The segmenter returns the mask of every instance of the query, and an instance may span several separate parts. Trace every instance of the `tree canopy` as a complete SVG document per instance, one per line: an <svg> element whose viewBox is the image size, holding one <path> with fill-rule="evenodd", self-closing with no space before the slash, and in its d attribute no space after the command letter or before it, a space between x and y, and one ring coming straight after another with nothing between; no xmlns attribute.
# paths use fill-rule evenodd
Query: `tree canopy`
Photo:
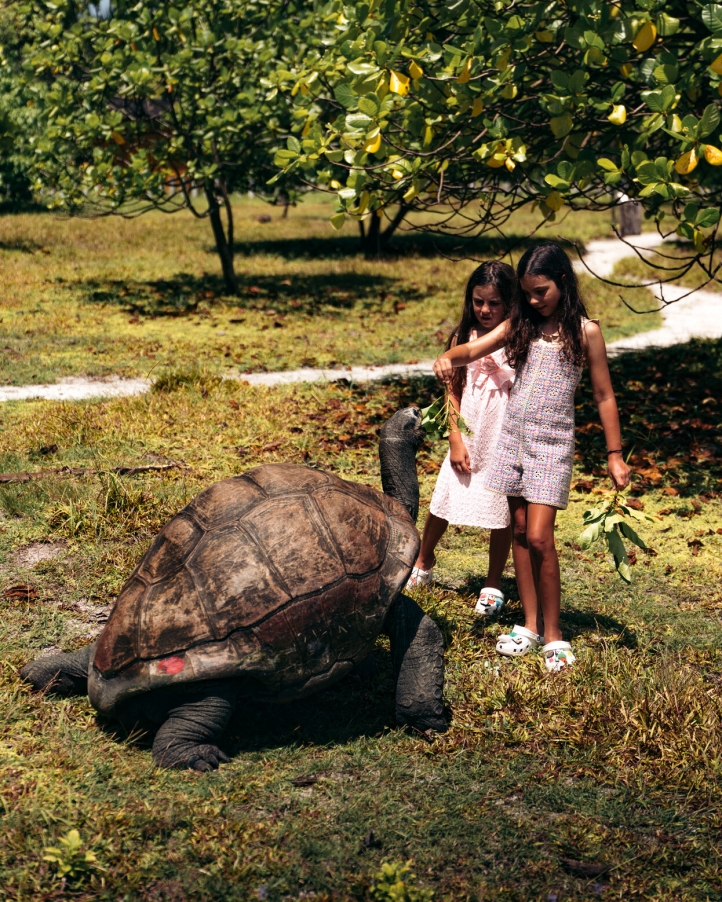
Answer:
<svg viewBox="0 0 722 902"><path fill-rule="evenodd" d="M75 213L138 215L152 208L170 212L183 208L210 219L228 292L239 290L233 263L233 222L230 195L238 191L267 191L265 184L273 173L272 148L291 128L293 111L275 83L279 60L292 66L313 33L313 21L303 0L152 0L115 0L107 16L72 0L33 0L13 5L37 38L25 56L26 87L37 110L38 125L31 139L36 193L48 204Z"/></svg>
<svg viewBox="0 0 722 902"><path fill-rule="evenodd" d="M684 265L701 264L711 278L717 272L713 254L722 193L719 104L722 91L722 5L681 0L528 0L371 0L353 5L331 0L318 5L318 27L324 42L285 75L297 107L306 111L305 122L274 157L282 172L312 173L338 197L332 223L339 228L345 220L389 216L393 204L403 204L425 213L426 228L443 229L467 236L503 228L512 211L531 202L550 220L564 206L610 209L623 194L640 200L665 234L677 234L693 243Z"/></svg>

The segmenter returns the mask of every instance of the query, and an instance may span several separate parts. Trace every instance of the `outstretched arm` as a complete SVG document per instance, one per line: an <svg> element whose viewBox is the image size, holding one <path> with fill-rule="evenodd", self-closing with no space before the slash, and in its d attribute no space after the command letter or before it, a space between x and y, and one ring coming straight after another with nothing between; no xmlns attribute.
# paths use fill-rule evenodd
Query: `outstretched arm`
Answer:
<svg viewBox="0 0 722 902"><path fill-rule="evenodd" d="M587 358L589 366L594 398L597 405L608 451L615 452L608 455L608 469L616 489L624 489L630 482L630 470L624 461L621 451L621 435L617 404L611 382L605 345L601 330L597 324L589 322L585 328L587 343Z"/></svg>
<svg viewBox="0 0 722 902"><path fill-rule="evenodd" d="M492 331L481 337L449 349L438 357L434 365L434 373L446 383L450 382L455 367L465 366L474 361L504 347L507 343L508 327L508 321L504 321Z"/></svg>

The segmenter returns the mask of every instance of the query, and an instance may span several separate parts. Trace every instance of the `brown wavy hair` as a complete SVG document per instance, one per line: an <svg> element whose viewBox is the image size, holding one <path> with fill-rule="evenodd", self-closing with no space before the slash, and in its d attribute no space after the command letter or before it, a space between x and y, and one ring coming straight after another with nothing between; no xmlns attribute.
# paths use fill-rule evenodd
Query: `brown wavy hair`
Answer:
<svg viewBox="0 0 722 902"><path fill-rule="evenodd" d="M523 254L517 268L518 285L509 321L509 339L506 346L506 355L511 366L518 370L527 360L530 345L541 334L542 317L534 310L521 287L521 279L526 276L542 276L554 282L561 294L557 309L559 337L563 345L562 356L570 365L581 366L584 358L582 318L588 315L581 296L577 279L568 256L558 245L550 242L533 246Z"/></svg>
<svg viewBox="0 0 722 902"><path fill-rule="evenodd" d="M464 303L460 319L450 335L446 345L446 351L457 345L467 343L472 330L480 325L474 312L473 301L474 289L479 286L491 286L496 289L503 303L507 316L517 290L517 278L512 267L499 261L488 261L477 267L470 276L465 289ZM466 383L466 367L457 367L454 371L450 388L455 396L460 397Z"/></svg>

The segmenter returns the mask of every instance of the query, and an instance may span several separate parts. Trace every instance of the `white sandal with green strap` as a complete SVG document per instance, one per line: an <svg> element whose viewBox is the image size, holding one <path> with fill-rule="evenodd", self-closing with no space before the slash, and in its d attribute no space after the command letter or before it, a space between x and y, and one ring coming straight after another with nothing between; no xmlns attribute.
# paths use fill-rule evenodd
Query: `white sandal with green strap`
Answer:
<svg viewBox="0 0 722 902"><path fill-rule="evenodd" d="M524 655L531 650L540 647L543 641L543 637L522 626L514 626L510 634L504 634L500 636L497 642L496 647L497 652L504 656L513 657Z"/></svg>
<svg viewBox="0 0 722 902"><path fill-rule="evenodd" d="M543 646L546 669L550 672L558 672L570 666L576 661L570 643L563 641L553 641Z"/></svg>
<svg viewBox="0 0 722 902"><path fill-rule="evenodd" d="M490 617L494 616L500 612L503 606L505 600L504 595L500 590L489 588L484 588L481 592L475 607L475 613L485 617Z"/></svg>

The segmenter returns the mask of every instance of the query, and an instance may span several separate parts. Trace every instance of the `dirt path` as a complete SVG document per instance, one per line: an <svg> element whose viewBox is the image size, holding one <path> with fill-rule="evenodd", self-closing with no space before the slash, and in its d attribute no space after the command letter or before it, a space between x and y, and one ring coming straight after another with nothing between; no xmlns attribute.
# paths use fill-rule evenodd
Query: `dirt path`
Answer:
<svg viewBox="0 0 722 902"><path fill-rule="evenodd" d="M610 355L654 347L666 347L695 338L722 338L722 294L706 291L697 292L663 309L663 327L608 344ZM18 386L0 386L0 402L37 398L52 400L80 400L99 397L117 397L141 394L149 390L152 382L142 378L128 379L114 377L104 380L79 377L71 377L54 384ZM396 364L380 366L358 366L326 370L305 368L291 371L246 374L233 377L251 384L267 386L305 382L349 380L355 382L365 382L393 375L432 375L433 359L413 364ZM589 242L584 260L575 262L575 270L605 278L610 276L617 262L633 254L628 245L616 238ZM645 233L629 240L643 253L659 245L662 241L658 233ZM667 304L686 294L688 289L668 285L663 288L663 297ZM658 301L659 288L650 289Z"/></svg>

